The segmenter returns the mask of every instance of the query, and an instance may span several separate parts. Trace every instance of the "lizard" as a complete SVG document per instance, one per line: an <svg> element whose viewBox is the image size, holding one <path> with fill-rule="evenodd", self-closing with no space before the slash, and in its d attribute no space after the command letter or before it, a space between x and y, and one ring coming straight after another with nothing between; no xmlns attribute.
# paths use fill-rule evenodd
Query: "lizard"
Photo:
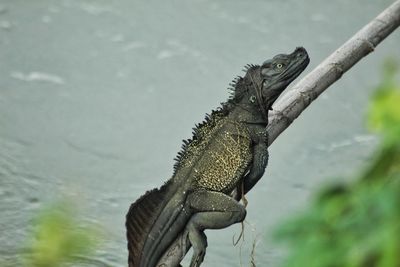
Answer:
<svg viewBox="0 0 400 267"><path fill-rule="evenodd" d="M161 187L148 191L132 204L126 216L126 224L129 256L128 261L129 267L155 267L158 261L179 234L183 234L194 250L189 267L199 267L204 260L207 244L205 229L221 229L244 220L246 213L245 207L239 201L263 176L268 160L268 135L266 129L268 122L268 113L276 99L291 82L302 73L310 61L307 51L302 47L297 47L291 54L279 54L259 65L247 64L244 70L246 74L233 80L231 84L232 93L226 102L206 116L205 120L194 128L192 139L183 140L182 150L177 155L172 177Z"/></svg>

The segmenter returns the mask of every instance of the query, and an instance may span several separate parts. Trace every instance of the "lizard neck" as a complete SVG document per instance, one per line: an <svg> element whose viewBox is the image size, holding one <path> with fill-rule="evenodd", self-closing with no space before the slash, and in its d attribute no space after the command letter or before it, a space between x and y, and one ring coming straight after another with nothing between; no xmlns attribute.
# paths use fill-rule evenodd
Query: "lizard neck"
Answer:
<svg viewBox="0 0 400 267"><path fill-rule="evenodd" d="M257 108L256 110L254 105L248 104L237 104L233 110L231 111L229 115L230 119L235 120L235 121L247 124L256 124L260 125L267 126L268 122L268 118L266 118L268 115L268 111L262 112Z"/></svg>

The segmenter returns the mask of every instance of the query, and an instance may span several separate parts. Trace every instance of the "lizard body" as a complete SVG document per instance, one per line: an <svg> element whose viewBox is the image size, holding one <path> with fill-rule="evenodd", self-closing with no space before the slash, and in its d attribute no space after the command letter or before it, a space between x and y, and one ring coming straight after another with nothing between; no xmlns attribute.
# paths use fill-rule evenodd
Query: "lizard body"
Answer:
<svg viewBox="0 0 400 267"><path fill-rule="evenodd" d="M290 54L280 54L260 65L247 65L245 77L238 77L232 84L233 96L218 109L207 115L205 121L195 127L192 139L185 140L176 160L173 176L160 188L149 191L132 204L126 217L126 221L129 257L129 267L155 267L160 258L179 234L183 233L194 250L190 267L200 266L204 258L207 244L204 229L220 229L244 220L246 213L245 207L238 202L240 195L248 192L264 174L268 159L268 144L266 128L268 121L268 112L274 102L285 88L305 69L309 62L309 58L305 49L300 47ZM230 195L236 188L240 193L234 198Z"/></svg>

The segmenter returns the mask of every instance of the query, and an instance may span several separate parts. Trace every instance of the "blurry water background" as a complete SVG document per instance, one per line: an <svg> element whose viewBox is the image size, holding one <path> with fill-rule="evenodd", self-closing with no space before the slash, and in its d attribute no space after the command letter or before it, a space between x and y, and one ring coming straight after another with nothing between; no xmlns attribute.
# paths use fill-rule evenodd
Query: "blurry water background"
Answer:
<svg viewBox="0 0 400 267"><path fill-rule="evenodd" d="M105 233L103 245L81 266L126 266L127 253L125 237L124 218L130 203L147 190L159 186L172 175L173 160L180 148L182 139L191 138L191 128L228 96L227 85L247 63L260 63L278 53L286 53L301 45L309 51L311 62L306 73L392 2L388 0L280 1L226 1L196 0L192 1L66 0L0 0L0 262L10 266L18 266L22 247L31 230L32 217L43 206L64 196L73 200L82 212L86 222L99 225ZM277 222L305 206L313 190L341 176L352 174L366 163L376 144L377 137L370 135L364 127L364 116L369 98L380 77L381 67L386 58L400 59L400 32L396 31L380 45L375 52L359 63L309 107L270 147L270 162L265 176L248 196L249 201L245 240L236 247L232 246L232 235L239 236L240 225L217 231L207 231L210 245L203 266L249 266L251 246L254 240L259 241L254 255L258 266L277 266L284 254L283 250L271 242L267 235Z"/></svg>

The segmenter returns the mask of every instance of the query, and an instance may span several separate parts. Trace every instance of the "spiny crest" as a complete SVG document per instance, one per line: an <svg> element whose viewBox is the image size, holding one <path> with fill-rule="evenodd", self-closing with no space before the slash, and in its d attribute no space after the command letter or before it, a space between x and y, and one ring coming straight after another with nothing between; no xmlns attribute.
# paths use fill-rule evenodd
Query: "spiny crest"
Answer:
<svg viewBox="0 0 400 267"><path fill-rule="evenodd" d="M211 114L206 114L205 120L201 123L197 124L193 129L193 138L184 140L181 149L175 158L174 170L174 174L176 173L177 169L183 165L189 159L193 156L196 149L203 140L206 135L210 132L219 120L228 114L234 104L240 101L240 100L246 92L247 89L245 77L237 76L232 81L229 85L228 90L230 91L230 95L227 102L221 103L221 107L217 109L212 111ZM258 65L248 64L242 69L247 73L259 67Z"/></svg>
<svg viewBox="0 0 400 267"><path fill-rule="evenodd" d="M229 84L228 90L229 90L230 95L228 99L228 101L233 99L235 96L238 85L241 79L244 79L240 76L238 76L234 78Z"/></svg>
<svg viewBox="0 0 400 267"><path fill-rule="evenodd" d="M243 68L243 71L247 73L248 70L254 67L257 67L257 65L252 64L248 64L244 66L246 67Z"/></svg>
<svg viewBox="0 0 400 267"><path fill-rule="evenodd" d="M224 102L222 107L216 109L211 112L211 114L206 114L204 121L200 123L195 125L192 133L193 135L191 139L183 140L183 143L181 149L178 153L174 160L176 161L174 165L174 174L180 166L181 167L184 162L193 155L194 150L199 144L215 126L220 119L227 115L228 111L225 107Z"/></svg>
<svg viewBox="0 0 400 267"><path fill-rule="evenodd" d="M230 87L228 88L230 91L230 96L228 100L228 103L236 103L240 101L247 91L248 89L248 85L252 83L248 79L249 75L247 75L251 72L253 72L256 70L260 67L259 65L251 64L247 64L243 69L243 70L247 74L243 77L238 76L230 83Z"/></svg>

